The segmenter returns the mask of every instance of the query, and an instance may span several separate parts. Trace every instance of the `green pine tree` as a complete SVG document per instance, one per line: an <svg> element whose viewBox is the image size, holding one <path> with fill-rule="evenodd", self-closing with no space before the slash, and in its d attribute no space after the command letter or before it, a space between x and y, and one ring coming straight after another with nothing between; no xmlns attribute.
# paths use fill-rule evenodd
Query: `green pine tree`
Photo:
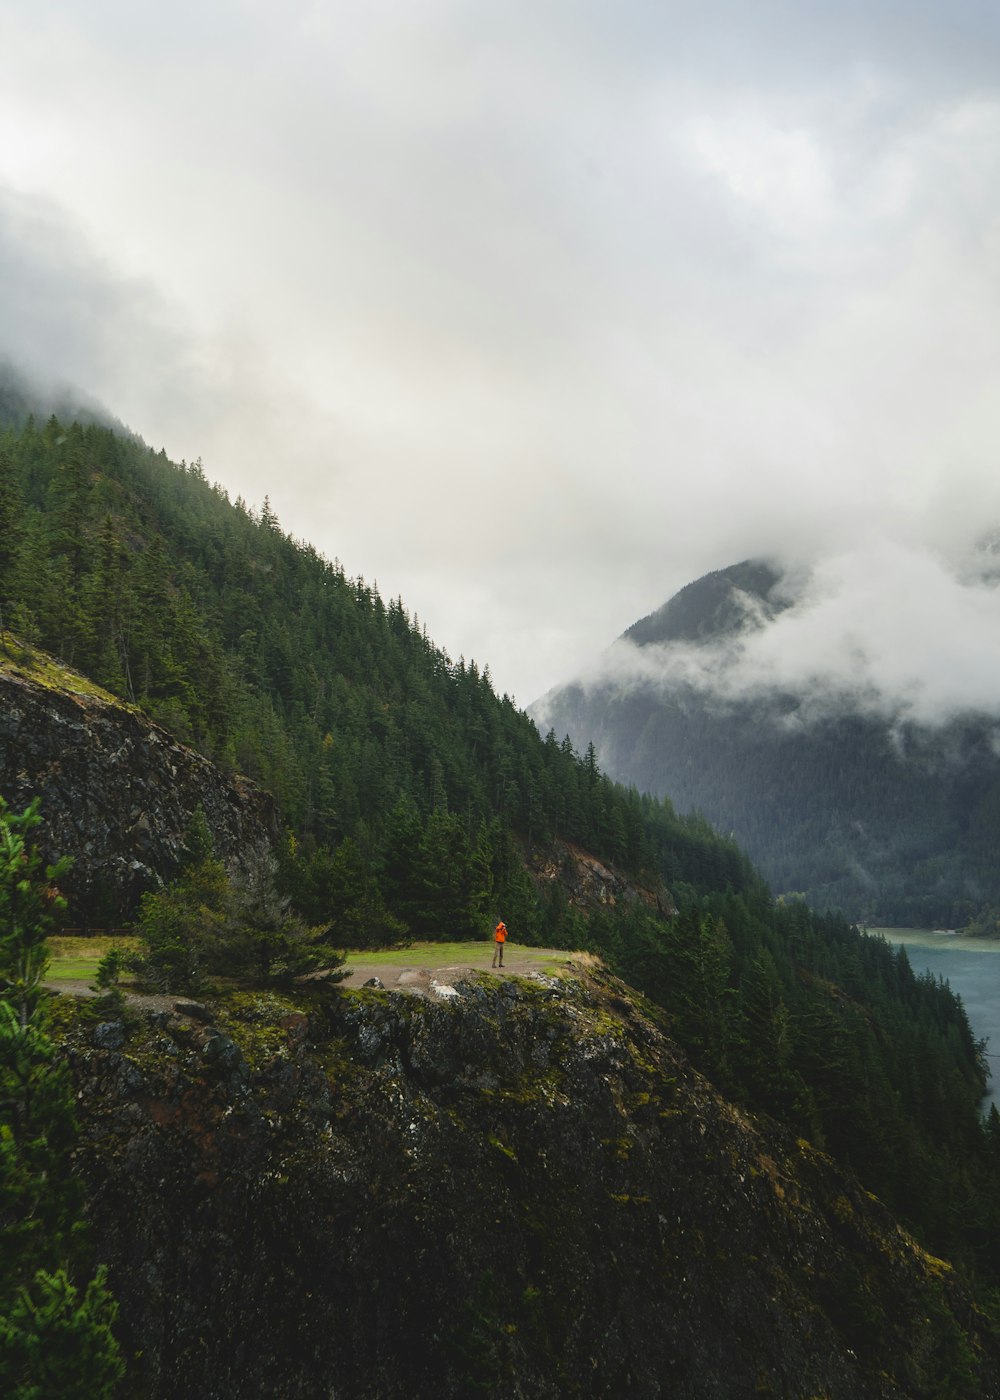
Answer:
<svg viewBox="0 0 1000 1400"><path fill-rule="evenodd" d="M48 995L42 985L47 966L46 935L62 904L55 882L69 866L65 860L46 868L29 837L40 820L37 801L18 816L0 798L0 1393L23 1400L52 1396L108 1400L125 1370L111 1329L118 1311L101 1268L85 1283L86 1233L81 1218L81 1187L69 1171L69 1155L76 1137L73 1091L66 1065L59 1060L47 1031Z"/></svg>

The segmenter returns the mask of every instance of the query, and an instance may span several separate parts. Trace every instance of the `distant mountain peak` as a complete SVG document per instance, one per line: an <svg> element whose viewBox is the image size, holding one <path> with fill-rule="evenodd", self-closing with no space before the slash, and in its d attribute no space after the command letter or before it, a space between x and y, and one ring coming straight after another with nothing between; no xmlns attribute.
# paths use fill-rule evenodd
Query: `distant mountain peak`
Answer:
<svg viewBox="0 0 1000 1400"><path fill-rule="evenodd" d="M603 669L550 692L533 712L548 727L569 737L580 752L592 742L604 771L618 781L672 802L679 811L698 811L741 843L778 892L798 892L816 906L835 908L873 923L964 925L988 907L1000 907L1000 877L994 856L1000 828L1000 754L993 720L981 714L956 715L928 727L867 702L865 657L859 649L856 674L819 671L812 686L753 685L766 670L739 667L758 633L795 607L792 643L821 658L824 643L836 638L809 607L817 587L802 573L763 559L747 559L696 580L623 634L623 640L649 652L640 662L629 648L611 649ZM981 583L1000 550L1000 536L983 536L974 577Z"/></svg>
<svg viewBox="0 0 1000 1400"><path fill-rule="evenodd" d="M785 576L774 563L759 559L747 559L721 570L711 572L681 589L662 606L627 629L622 638L640 646L673 642L708 643L745 631L748 626L761 626L792 604L779 588Z"/></svg>

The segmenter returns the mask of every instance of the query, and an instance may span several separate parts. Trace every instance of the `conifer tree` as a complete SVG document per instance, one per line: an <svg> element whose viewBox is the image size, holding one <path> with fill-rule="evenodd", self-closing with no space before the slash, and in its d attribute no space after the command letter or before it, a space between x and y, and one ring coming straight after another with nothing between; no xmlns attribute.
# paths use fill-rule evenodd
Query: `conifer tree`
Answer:
<svg viewBox="0 0 1000 1400"><path fill-rule="evenodd" d="M9 625L7 604L12 592L13 582L12 572L15 559L18 533L19 503L8 453L0 448L0 631Z"/></svg>
<svg viewBox="0 0 1000 1400"><path fill-rule="evenodd" d="M46 868L28 836L40 820L37 801L18 816L0 798L0 1393L23 1400L52 1396L105 1400L112 1395L124 1369L111 1328L118 1311L101 1268L85 1283L86 1236L81 1217L81 1190L69 1170L69 1154L76 1137L73 1093L66 1065L59 1061L46 1030L48 996L42 984L47 965L45 936L62 905L55 882L69 868L66 860Z"/></svg>

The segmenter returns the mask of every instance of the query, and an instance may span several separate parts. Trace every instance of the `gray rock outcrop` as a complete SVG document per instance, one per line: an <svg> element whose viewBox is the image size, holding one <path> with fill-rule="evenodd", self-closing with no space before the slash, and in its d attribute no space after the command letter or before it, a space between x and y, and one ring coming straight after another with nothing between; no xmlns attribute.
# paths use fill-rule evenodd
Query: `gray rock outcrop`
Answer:
<svg viewBox="0 0 1000 1400"><path fill-rule="evenodd" d="M530 859L529 870L536 884L542 890L558 883L564 891L569 905L589 913L599 908L639 904L671 918L678 911L672 896L662 882L641 884L572 843L560 840L553 843L553 848Z"/></svg>
<svg viewBox="0 0 1000 1400"><path fill-rule="evenodd" d="M69 922L111 925L133 917L142 893L172 878L180 868L185 836L196 807L202 806L220 858L234 871L248 870L269 853L278 831L273 798L245 779L227 776L209 760L179 742L144 715L83 683L78 691L61 671L56 681L35 678L0 663L0 795L17 811L38 796L45 824L37 829L36 840L48 859L69 854L74 868L60 884L69 903Z"/></svg>

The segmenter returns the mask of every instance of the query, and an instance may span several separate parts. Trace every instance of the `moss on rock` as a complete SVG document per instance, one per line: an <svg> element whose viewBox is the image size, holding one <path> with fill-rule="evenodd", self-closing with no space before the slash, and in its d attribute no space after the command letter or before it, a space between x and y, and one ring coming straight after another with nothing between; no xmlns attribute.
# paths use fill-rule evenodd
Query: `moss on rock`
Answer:
<svg viewBox="0 0 1000 1400"><path fill-rule="evenodd" d="M925 1256L853 1179L821 1154L722 1101L636 1001L613 978L586 973L556 983L469 978L444 1005L380 991L227 994L208 1007L208 1022L165 1013L126 1027L121 1045L101 1044L83 1020L61 1026L77 1077L84 1135L80 1158L103 1256L113 1267L137 1387L144 1396L392 1398L622 1396L733 1400L765 1393L846 1400L999 1395L997 1343L949 1268Z"/></svg>

